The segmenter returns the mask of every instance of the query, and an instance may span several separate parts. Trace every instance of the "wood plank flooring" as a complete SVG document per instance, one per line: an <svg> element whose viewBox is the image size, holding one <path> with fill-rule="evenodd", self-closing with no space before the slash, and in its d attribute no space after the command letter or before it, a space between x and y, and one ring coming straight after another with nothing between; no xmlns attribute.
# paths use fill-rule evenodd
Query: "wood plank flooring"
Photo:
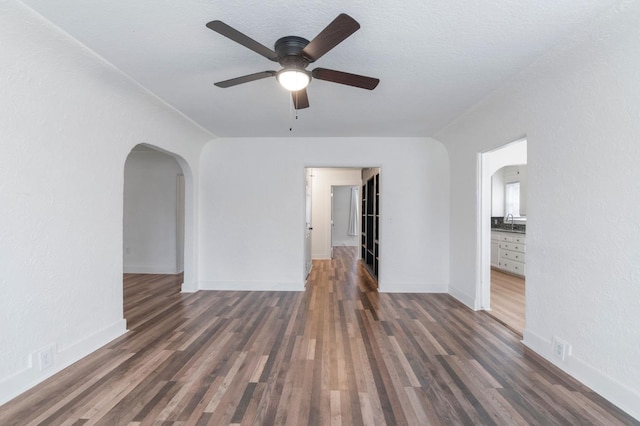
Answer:
<svg viewBox="0 0 640 426"><path fill-rule="evenodd" d="M496 270L491 269L491 309L488 313L515 331L522 337L525 325L525 279Z"/></svg>
<svg viewBox="0 0 640 426"><path fill-rule="evenodd" d="M0 408L0 425L230 425L525 425L608 425L639 424L598 396L523 347L517 335L484 313L471 311L447 294L380 294L350 249L339 249L334 260L315 261L305 292L224 292L202 291L192 294L179 294L179 277L152 275L125 275L125 306L130 332Z"/></svg>

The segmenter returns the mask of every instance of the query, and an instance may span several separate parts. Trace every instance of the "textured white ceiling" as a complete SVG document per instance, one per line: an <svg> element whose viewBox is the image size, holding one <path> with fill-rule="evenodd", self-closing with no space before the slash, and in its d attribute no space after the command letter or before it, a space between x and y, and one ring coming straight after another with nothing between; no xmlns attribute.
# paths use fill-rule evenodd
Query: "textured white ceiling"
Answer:
<svg viewBox="0 0 640 426"><path fill-rule="evenodd" d="M249 1L161 0L22 0L27 5L93 50L178 110L217 136L429 136L480 100L565 37L619 1L613 0L406 0L400 3L383 0L331 1L253 0ZM214 82L265 70L279 69L276 64L205 27L210 20L221 20L268 47L284 35L295 35L311 39L339 14L345 12L361 23L361 29L308 68L323 67L380 78L381 84L372 91L316 80L307 88L311 107L298 112L298 120L291 119L290 95L271 78L224 89L213 86Z"/></svg>

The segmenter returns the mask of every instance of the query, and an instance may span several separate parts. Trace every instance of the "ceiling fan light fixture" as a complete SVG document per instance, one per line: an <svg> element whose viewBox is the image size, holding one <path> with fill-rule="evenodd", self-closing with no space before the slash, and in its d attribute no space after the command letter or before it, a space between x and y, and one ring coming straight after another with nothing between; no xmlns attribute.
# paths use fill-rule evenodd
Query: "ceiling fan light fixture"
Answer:
<svg viewBox="0 0 640 426"><path fill-rule="evenodd" d="M293 91L298 91L303 89L307 87L311 79L310 74L304 70L289 68L285 68L277 73L277 78L279 82L286 90Z"/></svg>

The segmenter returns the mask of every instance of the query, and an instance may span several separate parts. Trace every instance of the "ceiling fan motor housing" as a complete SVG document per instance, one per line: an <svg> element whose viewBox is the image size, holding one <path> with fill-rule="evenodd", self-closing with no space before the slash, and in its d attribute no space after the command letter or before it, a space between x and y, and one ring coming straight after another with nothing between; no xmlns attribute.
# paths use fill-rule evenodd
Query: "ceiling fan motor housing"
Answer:
<svg viewBox="0 0 640 426"><path fill-rule="evenodd" d="M278 56L278 61L283 68L294 68L304 70L309 65L310 61L302 55L302 51L309 41L301 37L295 36L286 36L277 40L274 46L274 49Z"/></svg>

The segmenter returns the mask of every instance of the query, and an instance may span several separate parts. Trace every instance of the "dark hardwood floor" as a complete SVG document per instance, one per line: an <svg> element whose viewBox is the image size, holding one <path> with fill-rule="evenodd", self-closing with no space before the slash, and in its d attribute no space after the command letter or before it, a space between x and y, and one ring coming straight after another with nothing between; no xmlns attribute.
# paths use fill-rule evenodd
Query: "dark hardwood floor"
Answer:
<svg viewBox="0 0 640 426"><path fill-rule="evenodd" d="M59 424L140 425L224 425L228 424L257 425L385 425L525 425L613 425L639 424L597 395L523 347L516 334L482 312L473 312L447 294L378 294L363 267L355 262L355 251L340 248L334 260L315 261L305 292L222 292L202 291L192 294L179 294L180 276L125 275L125 314L131 331L0 408L0 425Z"/></svg>

